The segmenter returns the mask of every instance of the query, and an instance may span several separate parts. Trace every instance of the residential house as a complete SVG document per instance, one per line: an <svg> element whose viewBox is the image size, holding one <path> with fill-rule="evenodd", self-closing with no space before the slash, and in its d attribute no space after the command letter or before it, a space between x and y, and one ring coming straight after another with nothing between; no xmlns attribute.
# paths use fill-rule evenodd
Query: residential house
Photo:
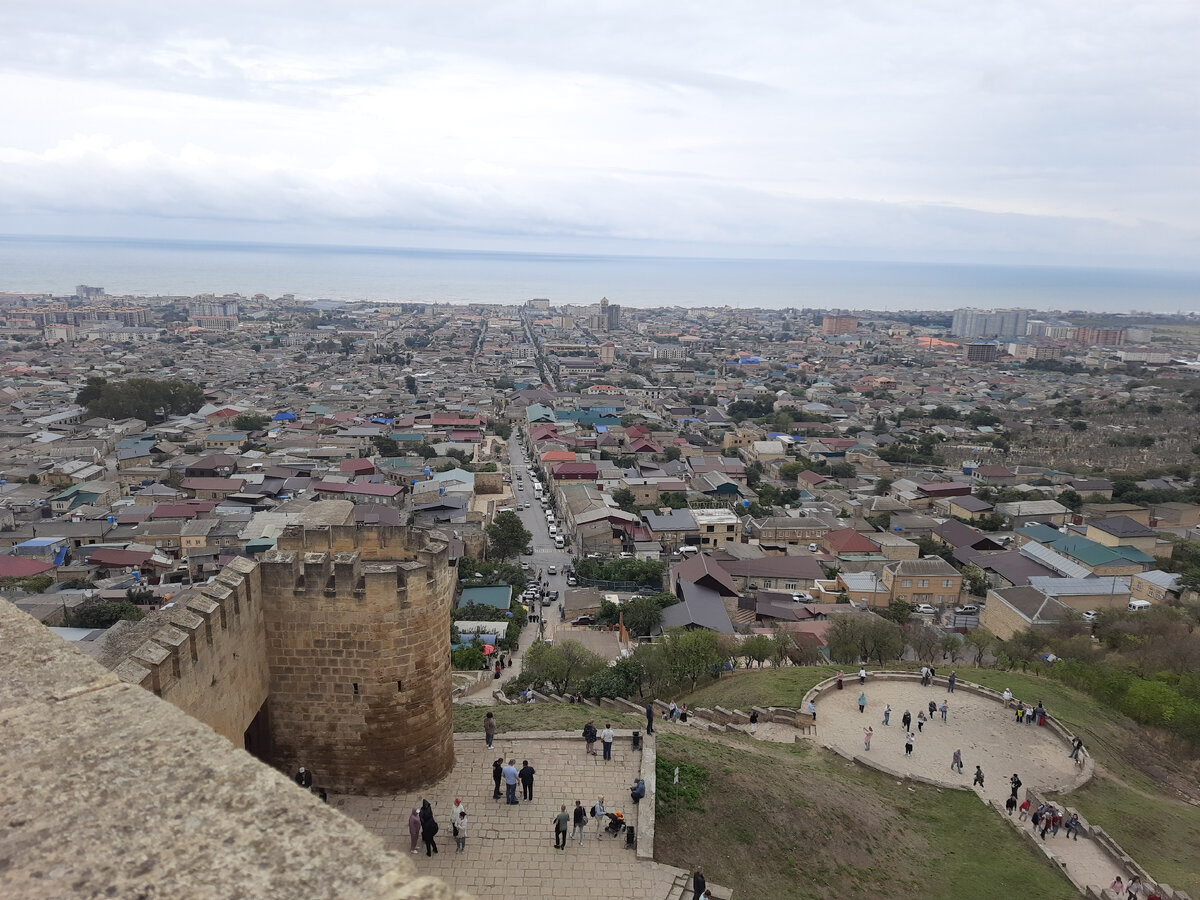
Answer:
<svg viewBox="0 0 1200 900"><path fill-rule="evenodd" d="M951 565L939 557L929 557L915 560L904 560L887 564L882 569L880 575L883 585L889 590L892 600L898 600L915 605L923 603L938 606L948 606L957 602L962 588L962 575Z"/></svg>
<svg viewBox="0 0 1200 900"><path fill-rule="evenodd" d="M1086 532L1087 538L1108 547L1123 546L1131 546L1145 553L1153 554L1158 540L1156 532L1148 526L1135 521L1127 516L1117 516L1089 523Z"/></svg>
<svg viewBox="0 0 1200 900"><path fill-rule="evenodd" d="M1032 500L997 504L996 511L1007 518L1013 530L1032 524L1039 523L1060 526L1066 522L1069 510L1056 500Z"/></svg>
<svg viewBox="0 0 1200 900"><path fill-rule="evenodd" d="M741 521L731 511L723 509L692 509L692 516L696 523L700 546L704 548L714 548L741 541Z"/></svg>
<svg viewBox="0 0 1200 900"><path fill-rule="evenodd" d="M987 601L980 614L980 625L985 627L1002 640L1008 640L1019 631L1053 626L1067 620L1070 613L1068 607L1056 599L1031 586L1021 586L988 590Z"/></svg>

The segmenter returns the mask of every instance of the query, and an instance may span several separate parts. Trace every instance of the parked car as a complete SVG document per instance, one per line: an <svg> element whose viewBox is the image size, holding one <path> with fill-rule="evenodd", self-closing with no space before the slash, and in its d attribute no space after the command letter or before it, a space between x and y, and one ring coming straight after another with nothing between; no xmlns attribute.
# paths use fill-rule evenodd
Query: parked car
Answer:
<svg viewBox="0 0 1200 900"><path fill-rule="evenodd" d="M529 571L530 567L529 563L523 561L519 564L522 571Z"/></svg>
<svg viewBox="0 0 1200 900"><path fill-rule="evenodd" d="M1093 623L1097 621L1100 616L1096 610L1088 610L1082 613L1082 618L1089 623Z"/></svg>
<svg viewBox="0 0 1200 900"><path fill-rule="evenodd" d="M576 626L587 626L594 625L596 621L594 616L588 615L582 615L572 620L570 624Z"/></svg>
<svg viewBox="0 0 1200 900"><path fill-rule="evenodd" d="M922 603L914 606L914 612L919 615L936 615L937 611L935 607L929 604Z"/></svg>
<svg viewBox="0 0 1200 900"><path fill-rule="evenodd" d="M567 577L566 582L567 586L574 587L578 584L576 577L572 575Z"/></svg>
<svg viewBox="0 0 1200 900"><path fill-rule="evenodd" d="M557 566L552 565L548 567L547 572L550 575L557 575Z"/></svg>
<svg viewBox="0 0 1200 900"><path fill-rule="evenodd" d="M815 543L808 543L808 551L813 553L818 552L818 545Z"/></svg>
<svg viewBox="0 0 1200 900"><path fill-rule="evenodd" d="M974 604L966 604L961 606L956 607L954 611L956 615L960 615L977 616L979 613L979 607Z"/></svg>
<svg viewBox="0 0 1200 900"><path fill-rule="evenodd" d="M533 555L533 546L527 546L522 551L523 555Z"/></svg>
<svg viewBox="0 0 1200 900"><path fill-rule="evenodd" d="M793 602L811 602L814 598L810 593L804 592L796 592L791 595Z"/></svg>

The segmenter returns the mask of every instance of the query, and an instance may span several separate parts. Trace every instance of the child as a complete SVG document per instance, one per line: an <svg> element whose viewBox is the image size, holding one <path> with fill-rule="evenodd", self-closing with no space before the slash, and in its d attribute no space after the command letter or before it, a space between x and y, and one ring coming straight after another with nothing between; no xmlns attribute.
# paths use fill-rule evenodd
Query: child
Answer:
<svg viewBox="0 0 1200 900"><path fill-rule="evenodd" d="M465 809L460 809L457 820L452 821L453 833L456 843L456 852L464 852L466 839L467 827L467 815Z"/></svg>

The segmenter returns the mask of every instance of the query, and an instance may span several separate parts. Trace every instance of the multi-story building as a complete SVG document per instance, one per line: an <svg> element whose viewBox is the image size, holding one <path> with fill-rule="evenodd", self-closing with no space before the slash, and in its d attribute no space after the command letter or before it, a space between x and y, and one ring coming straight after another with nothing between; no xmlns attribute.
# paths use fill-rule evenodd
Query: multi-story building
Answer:
<svg viewBox="0 0 1200 900"><path fill-rule="evenodd" d="M962 308L954 311L951 331L956 336L970 338L1013 338L1026 335L1029 310L1021 309L982 310L971 308Z"/></svg>
<svg viewBox="0 0 1200 900"><path fill-rule="evenodd" d="M1079 343L1091 346L1122 346L1126 341L1126 329L1122 328L1092 327L1078 327L1076 339Z"/></svg>
<svg viewBox="0 0 1200 900"><path fill-rule="evenodd" d="M965 361L970 362L987 363L995 361L999 353L999 348L997 343L993 341L986 342L973 342L965 345Z"/></svg>
<svg viewBox="0 0 1200 900"><path fill-rule="evenodd" d="M858 317L842 312L832 315L826 315L822 316L821 333L829 335L837 335L856 331L858 327Z"/></svg>

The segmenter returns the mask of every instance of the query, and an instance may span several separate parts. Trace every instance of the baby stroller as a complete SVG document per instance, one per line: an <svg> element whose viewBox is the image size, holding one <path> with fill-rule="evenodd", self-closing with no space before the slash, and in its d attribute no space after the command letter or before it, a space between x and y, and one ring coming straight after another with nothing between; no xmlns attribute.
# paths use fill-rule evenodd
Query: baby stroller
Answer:
<svg viewBox="0 0 1200 900"><path fill-rule="evenodd" d="M626 827L622 811L619 810L615 813L606 813L606 816L609 821L604 830L608 834L617 837Z"/></svg>

